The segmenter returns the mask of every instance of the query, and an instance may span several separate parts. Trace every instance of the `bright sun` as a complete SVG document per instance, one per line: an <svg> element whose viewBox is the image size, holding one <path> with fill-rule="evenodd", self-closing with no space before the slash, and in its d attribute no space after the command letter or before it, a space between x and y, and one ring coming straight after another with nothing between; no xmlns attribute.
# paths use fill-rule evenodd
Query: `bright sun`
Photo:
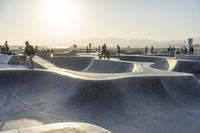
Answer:
<svg viewBox="0 0 200 133"><path fill-rule="evenodd" d="M70 0L48 0L45 5L43 18L45 22L45 26L48 32L52 33L56 35L62 35L69 34L76 31L80 27L81 19L81 14L80 7L75 3L74 3Z"/></svg>

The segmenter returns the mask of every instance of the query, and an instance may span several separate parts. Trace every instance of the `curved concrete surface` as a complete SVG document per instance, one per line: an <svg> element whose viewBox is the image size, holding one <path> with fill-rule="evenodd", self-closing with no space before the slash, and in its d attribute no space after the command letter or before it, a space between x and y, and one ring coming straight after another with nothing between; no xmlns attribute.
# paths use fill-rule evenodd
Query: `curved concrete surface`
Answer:
<svg viewBox="0 0 200 133"><path fill-rule="evenodd" d="M57 66L59 67L68 69L77 71L81 71L88 67L92 62L94 58L95 57L88 57L72 56L55 56L51 58L51 62Z"/></svg>
<svg viewBox="0 0 200 133"><path fill-rule="evenodd" d="M0 67L1 69L1 66L5 66L8 65L6 66L11 65L9 66L15 65L22 66L26 65L27 66L31 66L31 61L30 63L29 59L25 59L27 60L24 62L23 55L11 55L1 54L0 57L0 65L1 63ZM42 66L35 62L34 63L34 67L37 68L44 69Z"/></svg>
<svg viewBox="0 0 200 133"><path fill-rule="evenodd" d="M68 69L76 71L80 71L96 73L122 73L133 72L134 68L134 64L129 62L116 61L108 60L104 60L94 59L94 57L80 56L56 56L51 58L51 63L52 63L61 68Z"/></svg>
<svg viewBox="0 0 200 133"><path fill-rule="evenodd" d="M198 113L200 110L199 105L200 97L199 82L193 75L159 76L130 76L125 78L121 78L106 80L88 80L80 78L74 78L48 71L26 70L5 70L0 72L0 82L1 86L0 101L0 106L1 130L3 131L11 129L21 128L57 122L82 122L91 123L104 128L112 132L121 133L121 132L132 133L134 132L139 133L147 132L152 133L166 131L164 132L176 133L181 132L185 133L199 131L200 114Z"/></svg>
<svg viewBox="0 0 200 133"><path fill-rule="evenodd" d="M116 61L104 60L95 59L91 64L90 66L83 71L87 72L100 73L120 73L133 72L134 68L134 67L133 63L125 62Z"/></svg>
<svg viewBox="0 0 200 133"><path fill-rule="evenodd" d="M170 70L168 69L174 66L170 66L169 62L168 64L169 60L173 60L175 58L167 57L169 58L154 56L149 56L133 55L130 56L129 54L128 56L124 55L125 56L119 56L120 61L121 60L127 61L142 62L147 62L156 64L151 66L158 69L166 70Z"/></svg>
<svg viewBox="0 0 200 133"><path fill-rule="evenodd" d="M178 59L166 57L162 57L142 56L120 56L119 58L122 60L138 62L150 62L155 64L151 64L150 67L163 70L172 71L182 72L189 73L196 75L199 75L200 73L200 61L189 59L191 60L182 59Z"/></svg>
<svg viewBox="0 0 200 133"><path fill-rule="evenodd" d="M95 67L95 63L104 65L115 69L116 63L121 63L119 69L122 73L92 73L75 71L59 68L53 64L43 59L36 56L33 60L47 70L36 69L34 70L19 69L11 70L0 69L0 131L4 131L13 130L18 132L25 128L28 130L33 129L39 130L38 126L48 124L60 122L80 122L89 123L103 128L108 131L116 133L158 133L162 132L173 133L198 133L200 120L200 81L194 75L185 73L169 71L175 69L178 65L179 61L177 61L172 58L162 58L158 57L150 59L145 58L146 62L141 63L142 59L137 63L118 61L96 60L88 66L88 70L92 68L99 70L101 69ZM126 56L126 60L134 61L133 57ZM158 68L151 68L153 63L158 64ZM132 65L131 69L125 67ZM125 66L121 67L124 62ZM101 66L107 71L105 67ZM159 65L159 59L161 62ZM109 65L105 63L111 63ZM124 73L127 68L128 70Z"/></svg>
<svg viewBox="0 0 200 133"><path fill-rule="evenodd" d="M27 128L18 129L6 131L2 133L111 133L111 132L95 125L86 123L70 122L66 123L62 122L64 123L57 123L49 124L38 126Z"/></svg>

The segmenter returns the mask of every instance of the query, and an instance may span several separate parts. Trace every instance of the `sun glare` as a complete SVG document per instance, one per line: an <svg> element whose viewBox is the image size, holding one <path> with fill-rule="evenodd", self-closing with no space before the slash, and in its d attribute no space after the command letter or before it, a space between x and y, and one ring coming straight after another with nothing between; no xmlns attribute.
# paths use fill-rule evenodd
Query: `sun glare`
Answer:
<svg viewBox="0 0 200 133"><path fill-rule="evenodd" d="M58 35L63 35L72 33L76 31L77 31L80 26L81 20L81 13L79 5L68 0L48 0L45 5L43 17L44 21L44 25L46 28L48 32Z"/></svg>

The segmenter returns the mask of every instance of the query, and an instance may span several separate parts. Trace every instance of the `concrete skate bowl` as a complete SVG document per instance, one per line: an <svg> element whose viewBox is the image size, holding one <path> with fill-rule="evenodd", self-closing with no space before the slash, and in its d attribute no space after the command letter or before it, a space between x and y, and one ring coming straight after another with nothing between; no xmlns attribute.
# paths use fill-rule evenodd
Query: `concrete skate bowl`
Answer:
<svg viewBox="0 0 200 133"><path fill-rule="evenodd" d="M171 58L164 57L160 57L144 56L122 56L118 58L121 60L131 61L138 62L149 62L154 63L150 65L150 67L162 70L173 71L189 73L196 75L199 75L200 73L200 62L196 60L187 60Z"/></svg>
<svg viewBox="0 0 200 133"><path fill-rule="evenodd" d="M81 71L93 73L125 73L132 72L136 69L136 66L132 63L119 61L104 60L94 59L94 57L73 56L66 56L64 57L60 56L58 57L52 57L51 59L51 63L52 63L59 67L76 71ZM135 67L135 69L134 70L134 65Z"/></svg>
<svg viewBox="0 0 200 133"><path fill-rule="evenodd" d="M199 131L200 113L200 82L193 76L188 74L172 76L167 76L163 75L157 76L131 76L124 78L107 79L95 80L95 77L86 80L86 79L70 77L54 73L49 71L29 70L6 70L4 71L0 71L0 82L1 86L0 91L0 115L1 131L37 126L42 124L46 124L58 122L81 122L90 123L104 128L115 133L159 133L163 131L173 133L194 133Z"/></svg>
<svg viewBox="0 0 200 133"><path fill-rule="evenodd" d="M125 62L117 61L101 60L95 59L90 66L87 66L89 67L85 69L84 72L100 73L126 73L133 72L134 70L134 65L133 63Z"/></svg>
<svg viewBox="0 0 200 133"><path fill-rule="evenodd" d="M71 56L55 56L51 58L51 63L52 63L61 68L69 69L71 70L78 71L82 71L90 65L93 61L94 57L87 57Z"/></svg>
<svg viewBox="0 0 200 133"><path fill-rule="evenodd" d="M74 50L68 50L70 51L62 52L55 52L51 55L51 52L37 52L36 55L43 58L47 60L51 60L51 56L76 56L78 55L76 53L78 52Z"/></svg>
<svg viewBox="0 0 200 133"><path fill-rule="evenodd" d="M150 66L157 69L166 70L168 70L173 67L174 67L173 65L177 62L172 62L174 61L173 58L169 58L154 56L149 56L133 55L131 56L119 56L120 61L121 60L128 61L139 62L152 63L154 63ZM170 62L172 63L169 63Z"/></svg>

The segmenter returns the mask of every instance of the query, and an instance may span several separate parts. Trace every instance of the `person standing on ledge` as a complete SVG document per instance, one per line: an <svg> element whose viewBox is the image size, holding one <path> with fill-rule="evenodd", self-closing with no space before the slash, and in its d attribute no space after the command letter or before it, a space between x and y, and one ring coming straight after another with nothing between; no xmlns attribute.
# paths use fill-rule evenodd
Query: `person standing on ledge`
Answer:
<svg viewBox="0 0 200 133"><path fill-rule="evenodd" d="M26 45L24 55L23 57L24 61L25 61L28 56L29 56L31 64L31 68L33 69L33 58L35 54L35 48L34 50L33 46L30 45L28 41L26 41L25 44Z"/></svg>
<svg viewBox="0 0 200 133"><path fill-rule="evenodd" d="M120 55L121 50L120 52L120 47L121 46L117 45L117 55Z"/></svg>

